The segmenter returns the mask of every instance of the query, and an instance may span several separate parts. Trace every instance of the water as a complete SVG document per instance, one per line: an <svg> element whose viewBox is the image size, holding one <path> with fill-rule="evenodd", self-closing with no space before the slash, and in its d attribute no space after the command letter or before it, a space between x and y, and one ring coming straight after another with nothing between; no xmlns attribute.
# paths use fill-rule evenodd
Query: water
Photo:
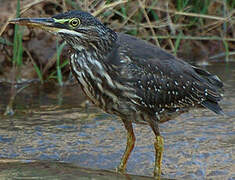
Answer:
<svg viewBox="0 0 235 180"><path fill-rule="evenodd" d="M72 86L61 89L50 85L42 87L35 84L30 87L23 90L17 97L15 102L15 106L16 111L14 116L10 117L3 116L4 111L10 95L10 87L0 83L0 159L41 160L43 163L45 159L50 162L58 161L62 161L88 168L97 169L114 170L119 163L126 144L126 132L122 124L118 118L104 113L92 105L87 104L82 92L80 91L78 86ZM211 66L207 67L208 71L216 73L222 79L225 84L225 95L221 105L228 116L218 116L207 110L194 110L180 116L173 120L160 125L160 130L165 140L165 146L163 161L163 167L164 177L178 179L235 179L235 129L235 64L225 65L221 64ZM154 155L153 142L154 136L149 127L141 125L134 125L137 142L134 150L128 162L127 171L132 174L151 176L153 171Z"/></svg>

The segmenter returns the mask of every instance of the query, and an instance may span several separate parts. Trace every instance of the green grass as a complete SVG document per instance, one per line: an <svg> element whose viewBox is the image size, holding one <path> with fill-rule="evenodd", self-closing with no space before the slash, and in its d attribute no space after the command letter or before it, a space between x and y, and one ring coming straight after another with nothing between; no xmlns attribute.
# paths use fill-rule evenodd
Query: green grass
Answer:
<svg viewBox="0 0 235 180"><path fill-rule="evenodd" d="M13 64L14 64L19 67L20 66L22 65L22 56L23 52L22 41L22 32L19 26L19 25L16 24L15 27L14 34L13 51ZM20 0L17 0L17 6L16 13L16 17L19 17L20 15Z"/></svg>
<svg viewBox="0 0 235 180"><path fill-rule="evenodd" d="M42 85L44 82L43 76L42 72L38 66L34 61L32 61L35 72L36 72L41 83Z"/></svg>
<svg viewBox="0 0 235 180"><path fill-rule="evenodd" d="M47 80L49 81L51 79L56 79L59 85L62 86L63 86L64 82L63 84L63 78L62 69L68 65L69 64L69 60L63 60L62 62L61 55L62 51L66 44L66 42L64 42L60 44L59 43L57 39L56 44L56 70L52 71L48 76Z"/></svg>
<svg viewBox="0 0 235 180"><path fill-rule="evenodd" d="M223 40L224 45L225 49L225 59L227 63L229 61L229 57L230 51L229 53L229 48L228 44L226 40Z"/></svg>
<svg viewBox="0 0 235 180"><path fill-rule="evenodd" d="M58 82L58 70L57 69L52 72L50 74L47 79L48 81L52 79L57 79ZM66 66L69 64L69 60L65 60L60 66L60 68L59 66L60 71Z"/></svg>
<svg viewBox="0 0 235 180"><path fill-rule="evenodd" d="M56 55L57 59L56 64L57 76L57 80L60 86L63 86L63 82L62 69L61 71L62 66L60 64L60 58L62 51L66 44L65 42L59 45L58 41L58 39L56 43L57 51Z"/></svg>
<svg viewBox="0 0 235 180"><path fill-rule="evenodd" d="M182 30L178 35L176 39L175 44L173 51L173 53L176 57L177 54L177 51L180 45L180 41L181 41L183 35Z"/></svg>
<svg viewBox="0 0 235 180"><path fill-rule="evenodd" d="M44 81L43 77L43 73L42 71L34 61L32 61L34 68L42 84L46 81L50 81L52 79L56 79L59 85L62 86L63 86L63 78L62 69L69 64L69 60L64 60L62 64L61 62L62 62L61 58L61 54L64 47L65 47L66 43L64 42L61 44L60 45L57 39L56 44L56 70L52 71L45 79Z"/></svg>
<svg viewBox="0 0 235 180"><path fill-rule="evenodd" d="M15 85L14 84L18 77L18 75L17 71L21 69L20 68L22 64L22 56L23 52L22 43L22 33L19 26L17 25L15 25L14 34L13 50L13 54L12 65L13 63L12 70L12 77L11 82L12 80L11 91L11 95L8 104L4 113L4 115L13 115L14 113L13 106L15 98L17 94L18 93ZM16 17L19 17L20 15L20 0L17 0Z"/></svg>
<svg viewBox="0 0 235 180"><path fill-rule="evenodd" d="M0 38L0 43L5 44L10 46L11 44L13 47L13 57L12 61L13 63L13 67L14 67L20 70L20 68L23 63L22 58L23 50L22 39L22 35L23 27L16 24L15 23L14 32L14 38L13 43L10 42L1 37ZM68 60L61 64L60 63L61 60L60 57L63 47L64 49L65 43L62 43L60 46L57 42L56 60L57 58L56 64L56 75L58 76L54 76L55 74L55 72L53 72L45 79L48 80L49 80L53 78L57 79L58 82L61 87L63 84L63 79L62 70L60 70L68 64ZM42 84L45 82L43 75L42 69L40 69L36 62L31 58L31 62L33 65L35 71L38 76L39 79ZM17 1L17 6L16 17L20 17L20 0Z"/></svg>
<svg viewBox="0 0 235 180"><path fill-rule="evenodd" d="M21 65L23 64L22 59L23 50L22 37L22 32L23 27L16 24L15 25L14 33L13 50L13 68L14 66L18 69L20 69ZM43 84L44 83L42 73L40 69L34 61L32 59L33 68L34 66L35 71L37 74L39 78L41 83ZM20 17L20 0L17 0L16 18ZM19 78L18 76L17 78Z"/></svg>

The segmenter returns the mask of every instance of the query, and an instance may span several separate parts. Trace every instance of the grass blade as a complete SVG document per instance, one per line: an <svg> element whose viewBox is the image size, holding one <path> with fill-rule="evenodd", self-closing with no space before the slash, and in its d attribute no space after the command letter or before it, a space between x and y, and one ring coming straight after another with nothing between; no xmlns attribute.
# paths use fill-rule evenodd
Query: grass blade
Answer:
<svg viewBox="0 0 235 180"><path fill-rule="evenodd" d="M63 86L63 79L60 63L60 56L64 47L66 44L64 41L60 46L57 39L56 45L57 49L57 59L56 63L57 75L57 79L60 86Z"/></svg>

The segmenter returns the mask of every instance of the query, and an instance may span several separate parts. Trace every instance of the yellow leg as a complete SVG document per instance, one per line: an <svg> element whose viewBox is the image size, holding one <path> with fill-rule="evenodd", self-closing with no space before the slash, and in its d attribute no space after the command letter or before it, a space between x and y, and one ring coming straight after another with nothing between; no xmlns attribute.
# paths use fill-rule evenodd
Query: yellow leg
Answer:
<svg viewBox="0 0 235 180"><path fill-rule="evenodd" d="M154 177L159 180L160 180L161 172L162 172L161 169L163 153L164 145L164 140L162 136L160 136L160 134L158 124L159 119L150 119L149 124L152 129L154 133L156 138L154 143L155 153L155 158L154 173Z"/></svg>
<svg viewBox="0 0 235 180"><path fill-rule="evenodd" d="M154 177L158 178L159 179L160 179L161 173L161 167L163 154L164 146L164 141L163 136L162 138L159 134L157 137L156 135L156 139L154 143L155 151L156 151L155 154L155 160L154 173Z"/></svg>
<svg viewBox="0 0 235 180"><path fill-rule="evenodd" d="M126 129L127 131L127 143L125 151L123 155L120 163L117 169L117 172L124 173L125 173L127 162L130 155L134 147L135 143L135 136L133 130L133 128L131 122L125 121L123 121Z"/></svg>

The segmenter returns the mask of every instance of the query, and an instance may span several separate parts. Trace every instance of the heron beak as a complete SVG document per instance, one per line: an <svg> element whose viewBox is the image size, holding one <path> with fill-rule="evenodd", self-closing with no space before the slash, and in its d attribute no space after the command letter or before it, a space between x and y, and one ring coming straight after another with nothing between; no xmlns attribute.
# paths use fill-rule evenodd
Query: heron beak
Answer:
<svg viewBox="0 0 235 180"><path fill-rule="evenodd" d="M47 31L51 33L57 34L57 33L60 29L59 24L55 22L56 21L52 18L15 18L17 19L13 19L9 21L9 23L22 25L26 26L39 28Z"/></svg>

